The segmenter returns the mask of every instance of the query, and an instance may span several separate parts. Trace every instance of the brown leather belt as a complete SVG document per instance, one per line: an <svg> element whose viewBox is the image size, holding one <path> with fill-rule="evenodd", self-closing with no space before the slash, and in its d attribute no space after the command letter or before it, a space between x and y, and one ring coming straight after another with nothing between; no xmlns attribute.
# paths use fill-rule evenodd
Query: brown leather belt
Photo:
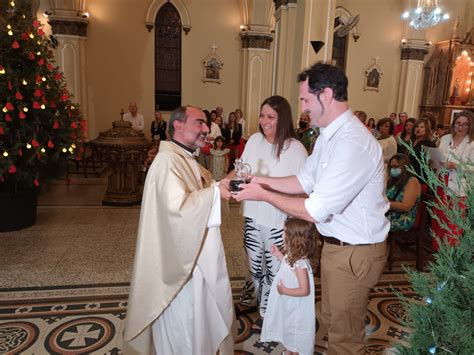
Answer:
<svg viewBox="0 0 474 355"><path fill-rule="evenodd" d="M342 246L356 246L371 245L369 244L356 244L356 245L344 242L338 239L333 237L329 237L321 235L320 235L324 242L330 244Z"/></svg>

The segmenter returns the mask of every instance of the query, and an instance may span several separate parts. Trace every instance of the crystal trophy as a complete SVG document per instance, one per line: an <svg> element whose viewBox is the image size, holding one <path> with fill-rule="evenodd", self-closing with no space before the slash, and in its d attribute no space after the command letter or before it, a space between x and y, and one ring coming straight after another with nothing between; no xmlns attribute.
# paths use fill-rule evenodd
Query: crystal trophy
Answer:
<svg viewBox="0 0 474 355"><path fill-rule="evenodd" d="M230 184L230 188L231 192L235 193L242 190L239 185L243 183L250 183L251 168L249 164L243 162L242 159L239 158L235 160L234 164L235 170L235 174L233 178L231 179Z"/></svg>

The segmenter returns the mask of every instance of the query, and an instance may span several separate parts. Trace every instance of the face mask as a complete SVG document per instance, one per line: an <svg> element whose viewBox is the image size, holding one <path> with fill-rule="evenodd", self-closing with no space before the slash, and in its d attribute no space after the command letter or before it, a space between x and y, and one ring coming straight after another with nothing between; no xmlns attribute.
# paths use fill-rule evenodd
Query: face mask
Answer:
<svg viewBox="0 0 474 355"><path fill-rule="evenodd" d="M401 174L401 168L391 168L390 171L390 176L395 178L400 176Z"/></svg>
<svg viewBox="0 0 474 355"><path fill-rule="evenodd" d="M308 122L303 121L299 121L299 126L302 130L303 129L308 127Z"/></svg>

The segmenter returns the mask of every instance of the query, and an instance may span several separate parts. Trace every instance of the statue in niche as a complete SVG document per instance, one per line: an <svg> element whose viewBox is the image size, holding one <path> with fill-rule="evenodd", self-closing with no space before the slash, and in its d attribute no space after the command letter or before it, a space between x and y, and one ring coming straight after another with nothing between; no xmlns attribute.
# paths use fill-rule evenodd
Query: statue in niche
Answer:
<svg viewBox="0 0 474 355"><path fill-rule="evenodd" d="M460 90L459 78L456 78L454 84L453 88L453 92L452 96L455 97L459 97L460 95L459 89Z"/></svg>

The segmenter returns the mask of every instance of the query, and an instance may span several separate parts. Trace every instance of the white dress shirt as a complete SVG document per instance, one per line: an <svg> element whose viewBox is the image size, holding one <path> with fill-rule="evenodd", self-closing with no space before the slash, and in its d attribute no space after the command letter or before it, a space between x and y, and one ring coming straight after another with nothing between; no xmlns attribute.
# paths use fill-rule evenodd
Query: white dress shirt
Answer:
<svg viewBox="0 0 474 355"><path fill-rule="evenodd" d="M137 131L142 132L144 131L144 116L138 113L134 116L129 112L123 115L123 120L126 121L131 122L132 126L133 129Z"/></svg>
<svg viewBox="0 0 474 355"><path fill-rule="evenodd" d="M332 122L328 127L320 129L321 133L316 143L312 154L307 160L297 177L304 190L309 196L305 201L305 207L310 215L317 221L316 226L321 235L333 237L350 244L371 244L381 242L386 239L390 226L389 222L385 215L389 208L389 203L385 196L384 169L382 150L378 142L361 122L353 115L351 111L347 110Z"/></svg>

